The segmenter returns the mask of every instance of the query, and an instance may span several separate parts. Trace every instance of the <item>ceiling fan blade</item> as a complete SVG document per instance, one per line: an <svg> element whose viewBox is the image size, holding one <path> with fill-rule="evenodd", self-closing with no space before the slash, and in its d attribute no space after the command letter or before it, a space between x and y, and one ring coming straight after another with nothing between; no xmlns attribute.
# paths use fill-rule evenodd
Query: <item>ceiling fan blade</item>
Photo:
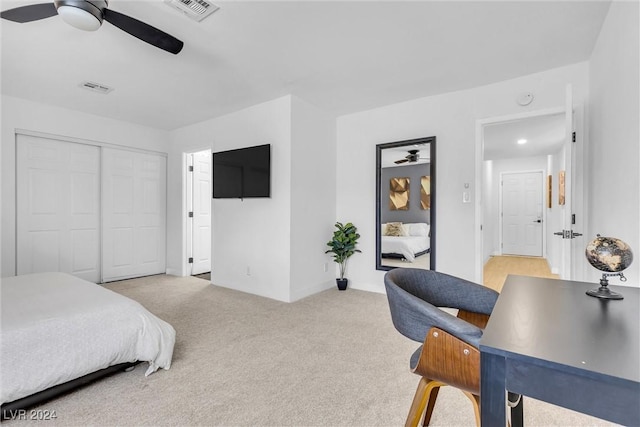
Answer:
<svg viewBox="0 0 640 427"><path fill-rule="evenodd" d="M407 158L399 160L398 160L393 163L397 164L401 164L409 161L409 159L405 159Z"/></svg>
<svg viewBox="0 0 640 427"><path fill-rule="evenodd" d="M131 17L109 9L104 9L104 19L124 31L136 37L145 42L171 53L176 54L180 52L183 46L183 42L168 34L152 26Z"/></svg>
<svg viewBox="0 0 640 427"><path fill-rule="evenodd" d="M41 3L43 4L38 4L23 6L0 12L0 17L18 23L25 23L39 20L51 17L57 15L57 10L54 3Z"/></svg>

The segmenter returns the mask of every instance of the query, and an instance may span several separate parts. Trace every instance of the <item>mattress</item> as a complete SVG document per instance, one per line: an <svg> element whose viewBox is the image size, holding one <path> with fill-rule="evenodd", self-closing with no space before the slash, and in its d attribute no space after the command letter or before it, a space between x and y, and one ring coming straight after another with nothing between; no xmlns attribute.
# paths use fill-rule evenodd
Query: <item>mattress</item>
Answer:
<svg viewBox="0 0 640 427"><path fill-rule="evenodd" d="M171 325L155 316L137 302L100 286L64 273L38 273L1 279L0 284L1 305L0 380L0 403L10 402L116 364L139 361L148 362L147 376L161 368L170 369L175 341L175 330Z"/></svg>
<svg viewBox="0 0 640 427"><path fill-rule="evenodd" d="M395 254L400 255L409 262L414 262L416 254L423 253L430 248L430 238L427 236L381 236L381 252L382 256L389 254Z"/></svg>

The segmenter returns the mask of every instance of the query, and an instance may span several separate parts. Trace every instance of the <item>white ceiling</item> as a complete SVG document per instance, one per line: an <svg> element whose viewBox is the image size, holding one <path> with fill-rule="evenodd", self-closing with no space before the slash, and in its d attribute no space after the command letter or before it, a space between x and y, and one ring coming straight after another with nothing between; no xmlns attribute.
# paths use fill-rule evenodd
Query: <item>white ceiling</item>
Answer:
<svg viewBox="0 0 640 427"><path fill-rule="evenodd" d="M495 160L499 159L533 157L553 154L562 148L565 140L565 113L559 113L506 122L487 125L484 128L483 138L484 160ZM527 140L525 144L521 145L516 142L521 139Z"/></svg>
<svg viewBox="0 0 640 427"><path fill-rule="evenodd" d="M105 22L97 32L84 32L68 26L57 17L21 25L1 19L2 93L163 129L173 129L227 113L291 93L335 115L359 111L410 99L473 87L586 60L588 59L609 6L609 1L476 1L464 2L406 1L280 1L214 1L222 8L200 23L190 20L160 0L131 1L111 0L108 7L146 22L184 41L184 49L176 56L146 44ZM80 83L88 80L116 88L107 96L80 89ZM0 1L1 10L42 1Z"/></svg>
<svg viewBox="0 0 640 427"><path fill-rule="evenodd" d="M565 141L565 113L555 113L514 120L489 124L483 126L483 160L492 160L535 157L558 153ZM421 163L429 163L429 144L416 144L414 145L382 149L381 164L382 168L409 166ZM399 165L394 162L404 158L412 148L419 150L420 159L416 162L406 162ZM520 139L526 139L526 144L517 144Z"/></svg>

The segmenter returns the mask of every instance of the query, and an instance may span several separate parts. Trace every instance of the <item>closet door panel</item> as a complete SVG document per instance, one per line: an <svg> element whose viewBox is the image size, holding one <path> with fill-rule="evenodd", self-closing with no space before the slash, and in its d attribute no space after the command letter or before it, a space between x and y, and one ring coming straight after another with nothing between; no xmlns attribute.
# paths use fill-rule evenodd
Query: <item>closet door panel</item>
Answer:
<svg viewBox="0 0 640 427"><path fill-rule="evenodd" d="M139 276L165 273L166 202L166 158L158 155L103 148L103 281L109 281Z"/></svg>
<svg viewBox="0 0 640 427"><path fill-rule="evenodd" d="M17 274L51 271L60 271L69 273L96 283L100 278L100 212L99 207L100 195L99 174L100 154L99 147L19 134L17 140L17 197L16 202L17 216Z"/></svg>
<svg viewBox="0 0 640 427"><path fill-rule="evenodd" d="M63 248L60 237L61 232L57 230L31 230L24 234L18 237L20 243L17 275L31 273L64 271L64 262L60 263L65 254L61 254Z"/></svg>
<svg viewBox="0 0 640 427"><path fill-rule="evenodd" d="M95 271L99 271L99 258L100 260L99 246L95 244L101 240L97 229L89 229L87 230L72 230L70 234L70 241L72 257L72 271L77 273L82 272ZM94 282L99 281L98 276Z"/></svg>

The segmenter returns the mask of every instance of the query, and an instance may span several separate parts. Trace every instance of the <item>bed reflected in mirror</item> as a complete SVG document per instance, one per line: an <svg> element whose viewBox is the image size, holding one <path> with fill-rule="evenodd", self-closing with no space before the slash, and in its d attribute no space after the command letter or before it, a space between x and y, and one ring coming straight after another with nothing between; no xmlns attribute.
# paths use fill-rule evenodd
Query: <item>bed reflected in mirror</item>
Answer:
<svg viewBox="0 0 640 427"><path fill-rule="evenodd" d="M417 139L380 144L376 145L376 172L377 176L376 217L376 269L381 270L389 270L400 267L435 269L435 136Z"/></svg>

